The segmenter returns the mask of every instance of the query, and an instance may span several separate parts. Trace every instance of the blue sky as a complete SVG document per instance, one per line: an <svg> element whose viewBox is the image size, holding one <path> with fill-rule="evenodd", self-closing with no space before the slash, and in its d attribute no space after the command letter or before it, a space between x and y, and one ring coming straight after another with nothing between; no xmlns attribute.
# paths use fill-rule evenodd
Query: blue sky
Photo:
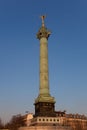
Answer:
<svg viewBox="0 0 87 130"><path fill-rule="evenodd" d="M85 0L43 0L45 1L37 0L38 1L32 0L1 0L0 3L0 116L4 121L8 121L12 115L19 114L25 114L25 111L34 112L34 106L33 104L35 99L38 95L39 91L39 40L35 38L37 33L41 25L41 21L39 16L45 14L48 16L45 20L45 25L52 33L48 41L49 67L49 73L50 91L51 95L55 97L56 101L56 110L65 110L69 113L74 113L87 114L87 1Z"/></svg>

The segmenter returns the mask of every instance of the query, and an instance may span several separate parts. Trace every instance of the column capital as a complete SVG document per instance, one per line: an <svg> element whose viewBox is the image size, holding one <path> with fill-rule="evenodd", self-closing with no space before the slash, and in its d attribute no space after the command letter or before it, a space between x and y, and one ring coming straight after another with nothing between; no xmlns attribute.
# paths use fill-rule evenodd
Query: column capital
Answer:
<svg viewBox="0 0 87 130"><path fill-rule="evenodd" d="M39 30L37 34L37 37L39 40L43 37L47 38L47 40L51 33L45 26L42 26Z"/></svg>

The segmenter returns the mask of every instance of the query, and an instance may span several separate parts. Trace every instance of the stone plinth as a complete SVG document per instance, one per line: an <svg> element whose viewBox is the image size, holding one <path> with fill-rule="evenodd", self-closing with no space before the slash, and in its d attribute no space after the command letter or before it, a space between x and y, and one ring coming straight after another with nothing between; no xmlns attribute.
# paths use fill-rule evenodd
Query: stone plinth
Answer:
<svg viewBox="0 0 87 130"><path fill-rule="evenodd" d="M63 126L31 126L27 127L20 127L19 130L73 130L69 127Z"/></svg>

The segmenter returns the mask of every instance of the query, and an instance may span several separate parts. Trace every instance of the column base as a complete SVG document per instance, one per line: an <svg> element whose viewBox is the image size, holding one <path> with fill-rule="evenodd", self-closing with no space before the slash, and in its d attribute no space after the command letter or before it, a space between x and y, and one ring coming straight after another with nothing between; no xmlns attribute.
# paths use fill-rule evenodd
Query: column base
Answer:
<svg viewBox="0 0 87 130"><path fill-rule="evenodd" d="M35 117L38 116L43 116L47 117L45 116L50 117L55 117L55 101L54 97L48 96L40 96L42 95L38 96L38 97L35 101L35 105L34 103L35 107Z"/></svg>
<svg viewBox="0 0 87 130"><path fill-rule="evenodd" d="M46 102L55 103L55 98L50 96L51 95L40 95L36 98L35 103L35 104L39 102Z"/></svg>
<svg viewBox="0 0 87 130"><path fill-rule="evenodd" d="M50 117L55 117L56 116L55 112L54 108L55 110L55 106L54 103L46 102L39 102L35 104L35 117L39 116Z"/></svg>

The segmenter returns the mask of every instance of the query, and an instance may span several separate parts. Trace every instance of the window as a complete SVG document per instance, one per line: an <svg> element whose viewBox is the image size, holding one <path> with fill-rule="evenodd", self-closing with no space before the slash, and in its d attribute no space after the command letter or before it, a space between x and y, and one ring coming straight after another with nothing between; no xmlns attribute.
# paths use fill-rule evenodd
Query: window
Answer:
<svg viewBox="0 0 87 130"><path fill-rule="evenodd" d="M52 121L52 119L49 120Z"/></svg>
<svg viewBox="0 0 87 130"><path fill-rule="evenodd" d="M45 119L42 120L45 121Z"/></svg>
<svg viewBox="0 0 87 130"><path fill-rule="evenodd" d="M41 119L38 120L41 121Z"/></svg>

